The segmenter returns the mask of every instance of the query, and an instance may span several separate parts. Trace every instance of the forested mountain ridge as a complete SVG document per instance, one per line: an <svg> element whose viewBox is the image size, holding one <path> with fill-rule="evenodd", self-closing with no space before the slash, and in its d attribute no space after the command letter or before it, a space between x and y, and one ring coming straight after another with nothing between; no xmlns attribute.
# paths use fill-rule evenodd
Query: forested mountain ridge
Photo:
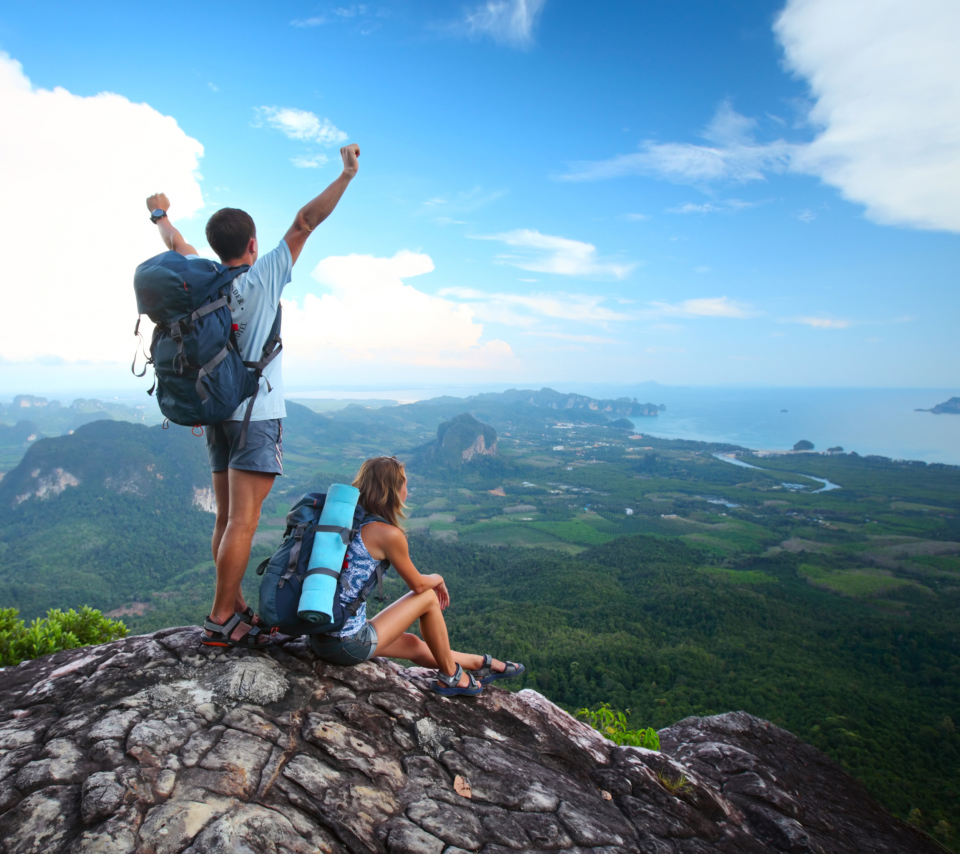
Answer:
<svg viewBox="0 0 960 854"><path fill-rule="evenodd" d="M142 598L175 573L209 557L212 497L205 445L185 428L151 428L122 422L100 421L83 426L71 435L35 442L19 465L0 482L0 602L33 617L51 607L75 607L85 604L105 610L129 599Z"/></svg>

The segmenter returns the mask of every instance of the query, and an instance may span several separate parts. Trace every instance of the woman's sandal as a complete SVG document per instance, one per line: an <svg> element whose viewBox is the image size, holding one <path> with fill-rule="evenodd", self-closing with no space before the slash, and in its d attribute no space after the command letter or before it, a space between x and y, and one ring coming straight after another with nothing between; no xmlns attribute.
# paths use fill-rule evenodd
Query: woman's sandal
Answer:
<svg viewBox="0 0 960 854"><path fill-rule="evenodd" d="M262 648L270 645L269 637L256 627L251 627L247 633L237 639L231 639L231 635L238 625L246 622L240 614L235 614L223 624L216 623L208 616L202 628L211 635L202 634L200 643L204 645L215 647L233 647ZM262 634L264 639L260 639Z"/></svg>
<svg viewBox="0 0 960 854"><path fill-rule="evenodd" d="M492 670L492 663L493 659L490 654L484 654L482 667L468 672L476 676L481 685L485 686L498 679L512 678L522 674L525 670L524 665L507 661L503 671L497 672Z"/></svg>
<svg viewBox="0 0 960 854"><path fill-rule="evenodd" d="M470 696L478 696L482 691L482 687L471 673L467 672L468 680L468 686L460 688L458 684L465 673L458 662L454 675L448 676L437 670L437 683L430 682L430 687L434 692L444 696L455 696L459 695Z"/></svg>

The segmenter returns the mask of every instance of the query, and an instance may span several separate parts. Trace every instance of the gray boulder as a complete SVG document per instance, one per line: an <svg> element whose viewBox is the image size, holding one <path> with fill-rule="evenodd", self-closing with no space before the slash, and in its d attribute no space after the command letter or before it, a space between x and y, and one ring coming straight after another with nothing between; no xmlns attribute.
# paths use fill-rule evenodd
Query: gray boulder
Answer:
<svg viewBox="0 0 960 854"><path fill-rule="evenodd" d="M939 851L933 842L887 813L835 763L787 732L744 713L687 719L661 732L662 752L617 747L534 692L488 688L479 699L444 699L428 691L428 672L378 659L350 669L320 663L301 640L283 640L265 652L198 648L199 629L178 628L51 656L0 671L0 854L134 854L380 854L509 854L514 851L655 854L771 854L777 852L908 854Z"/></svg>

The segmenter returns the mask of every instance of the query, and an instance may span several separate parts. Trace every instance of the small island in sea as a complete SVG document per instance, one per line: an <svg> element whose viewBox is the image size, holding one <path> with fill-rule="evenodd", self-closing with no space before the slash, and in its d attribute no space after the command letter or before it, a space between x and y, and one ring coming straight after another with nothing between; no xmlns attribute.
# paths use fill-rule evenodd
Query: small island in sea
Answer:
<svg viewBox="0 0 960 854"><path fill-rule="evenodd" d="M914 411L930 412L934 414L960 414L960 397L953 397L943 403L938 404L930 409L918 409Z"/></svg>

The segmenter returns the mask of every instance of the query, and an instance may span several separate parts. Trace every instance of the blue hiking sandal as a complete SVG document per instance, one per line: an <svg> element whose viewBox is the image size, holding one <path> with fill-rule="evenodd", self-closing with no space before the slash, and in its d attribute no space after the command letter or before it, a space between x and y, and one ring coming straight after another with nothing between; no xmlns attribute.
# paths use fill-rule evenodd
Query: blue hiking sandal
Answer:
<svg viewBox="0 0 960 854"><path fill-rule="evenodd" d="M467 673L468 679L468 686L460 688L458 684L465 673L458 662L454 675L448 676L437 670L437 682L431 682L430 687L432 691L443 696L477 696L483 691L482 687L470 672Z"/></svg>
<svg viewBox="0 0 960 854"><path fill-rule="evenodd" d="M525 670L524 665L507 661L503 671L498 672L492 671L492 663L493 657L489 654L484 654L482 667L468 672L477 677L481 685L485 686L499 679L512 678L521 675Z"/></svg>

